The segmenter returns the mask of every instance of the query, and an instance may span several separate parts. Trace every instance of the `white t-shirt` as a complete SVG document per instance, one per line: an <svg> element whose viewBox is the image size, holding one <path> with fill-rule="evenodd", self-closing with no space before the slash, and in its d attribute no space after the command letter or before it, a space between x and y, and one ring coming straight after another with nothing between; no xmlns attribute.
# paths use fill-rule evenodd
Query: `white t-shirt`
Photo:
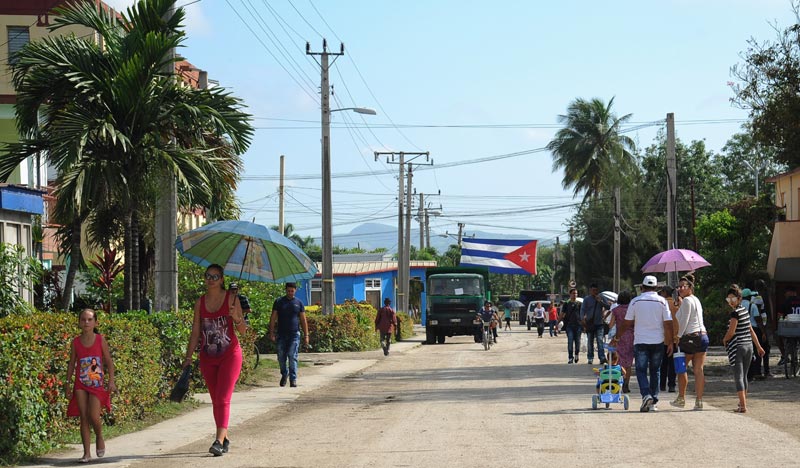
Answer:
<svg viewBox="0 0 800 468"><path fill-rule="evenodd" d="M647 291L638 296L631 301L626 313L625 320L635 322L634 333L634 344L653 344L664 343L664 322L672 320L671 315L666 300L653 291Z"/></svg>
<svg viewBox="0 0 800 468"><path fill-rule="evenodd" d="M704 327L703 314L703 309L699 300L696 296L693 295L683 298L680 308L676 311L675 316L678 322L678 336L682 336L686 334L701 332L706 333L706 328Z"/></svg>

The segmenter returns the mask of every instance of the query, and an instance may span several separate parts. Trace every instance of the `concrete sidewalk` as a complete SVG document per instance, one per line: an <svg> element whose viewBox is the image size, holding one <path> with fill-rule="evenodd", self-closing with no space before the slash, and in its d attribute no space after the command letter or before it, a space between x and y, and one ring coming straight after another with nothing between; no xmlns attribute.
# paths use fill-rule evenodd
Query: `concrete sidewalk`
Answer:
<svg viewBox="0 0 800 468"><path fill-rule="evenodd" d="M236 426L260 416L281 405L292 402L305 393L314 391L335 381L360 372L384 357L381 350L358 353L304 353L300 355L301 361L314 363L313 372L307 367L299 370L298 387L281 387L277 386L235 393L232 398L229 427L234 434ZM142 459L159 457L185 445L199 441L207 441L210 446L214 436L214 423L209 394L205 393L193 396L204 404L200 408L175 418L170 419L136 432L106 440L106 456L101 459L95 458L95 446L92 444L93 458L90 464L101 464L105 467L126 467ZM76 461L83 455L82 445L71 445L65 450L50 454L20 466L40 467L77 465ZM421 345L425 336L415 336L405 341L392 344L390 357Z"/></svg>

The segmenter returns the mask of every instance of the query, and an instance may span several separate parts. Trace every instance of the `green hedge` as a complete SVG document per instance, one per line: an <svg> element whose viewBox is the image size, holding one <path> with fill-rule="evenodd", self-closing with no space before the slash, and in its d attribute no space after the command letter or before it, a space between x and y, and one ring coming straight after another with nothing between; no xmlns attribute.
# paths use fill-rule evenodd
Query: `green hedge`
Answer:
<svg viewBox="0 0 800 468"><path fill-rule="evenodd" d="M309 343L312 352L340 352L374 350L380 348L379 335L375 330L374 323L377 311L371 304L365 303L348 302L334 307L334 313L329 315L323 315L318 305L306 307L306 314L309 330ZM399 313L401 339L408 338L413 335L413 319L405 313ZM268 339L268 332L258 337L258 346L262 353L276 353L275 344ZM262 314L259 319L269 323L269 314Z"/></svg>
<svg viewBox="0 0 800 468"><path fill-rule="evenodd" d="M63 433L78 421L65 418L67 403L63 391L63 383L66 376L71 341L79 333L77 315L36 313L30 316L10 316L0 320L0 368L4 372L0 384L0 462L9 463L22 457L27 457L43 453L57 445ZM156 402L161 370L157 330L149 323L120 316L105 317L101 314L98 329L106 337L115 360L117 385L119 392L112 397L115 420L122 421L139 417Z"/></svg>

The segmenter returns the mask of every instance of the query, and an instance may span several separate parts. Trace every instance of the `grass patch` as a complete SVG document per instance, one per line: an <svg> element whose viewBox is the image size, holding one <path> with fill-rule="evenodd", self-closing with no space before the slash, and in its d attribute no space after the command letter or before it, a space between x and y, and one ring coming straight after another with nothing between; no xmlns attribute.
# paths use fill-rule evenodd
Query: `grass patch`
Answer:
<svg viewBox="0 0 800 468"><path fill-rule="evenodd" d="M196 400L187 399L182 403L177 403L166 401L157 403L153 410L145 415L143 419L137 419L111 425L104 421L103 426L103 435L106 440L119 436L139 431L155 424L181 415L190 412L202 405ZM61 442L64 444L81 444L81 439L79 430L76 426L75 430L69 431ZM94 444L94 435L92 432L92 441Z"/></svg>

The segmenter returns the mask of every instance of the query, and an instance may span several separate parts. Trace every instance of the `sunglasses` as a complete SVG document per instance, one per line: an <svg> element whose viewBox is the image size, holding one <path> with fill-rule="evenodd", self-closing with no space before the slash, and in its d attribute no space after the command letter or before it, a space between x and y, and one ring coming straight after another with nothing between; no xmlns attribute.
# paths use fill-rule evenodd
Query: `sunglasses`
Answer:
<svg viewBox="0 0 800 468"><path fill-rule="evenodd" d="M221 275L217 274L210 274L206 273L205 275L205 279L208 280L216 281L220 279L221 277Z"/></svg>

